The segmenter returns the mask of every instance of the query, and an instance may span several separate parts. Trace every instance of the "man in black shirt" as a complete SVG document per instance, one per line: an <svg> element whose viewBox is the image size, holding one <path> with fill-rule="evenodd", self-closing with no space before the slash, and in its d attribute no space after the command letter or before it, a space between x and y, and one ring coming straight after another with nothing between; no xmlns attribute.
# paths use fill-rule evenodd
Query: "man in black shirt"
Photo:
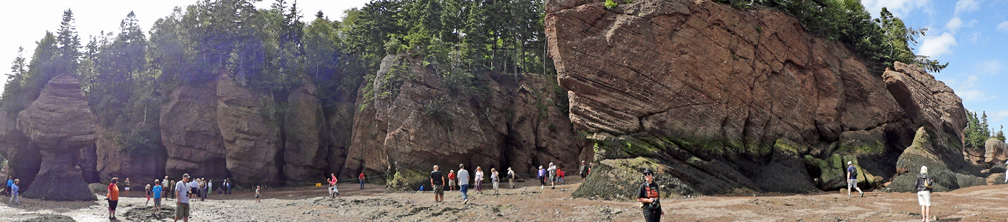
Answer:
<svg viewBox="0 0 1008 222"><path fill-rule="evenodd" d="M653 172L649 169L644 169L645 183L641 185L637 193L638 198L636 199L642 204L641 206L645 220L649 222L655 222L660 221L660 218L663 214L659 201L660 197L657 184L654 183L654 179Z"/></svg>
<svg viewBox="0 0 1008 222"><path fill-rule="evenodd" d="M443 188L444 182L444 178L441 171L439 171L439 167L436 165L434 165L433 170L430 177L431 183L431 187L433 188L435 196L435 203L439 203L443 202L443 197L444 193Z"/></svg>

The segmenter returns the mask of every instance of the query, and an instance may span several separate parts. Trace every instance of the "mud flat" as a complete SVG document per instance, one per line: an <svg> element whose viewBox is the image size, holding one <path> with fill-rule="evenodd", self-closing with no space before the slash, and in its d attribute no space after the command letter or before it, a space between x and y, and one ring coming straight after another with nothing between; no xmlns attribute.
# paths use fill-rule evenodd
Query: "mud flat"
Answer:
<svg viewBox="0 0 1008 222"><path fill-rule="evenodd" d="M479 221L633 221L640 220L641 215L636 203L628 201L605 201L570 198L570 194L579 183L559 185L556 189L541 189L536 182L524 182L516 189L501 189L500 195L493 195L492 189L485 189L481 195L470 189L470 204L463 204L459 191L446 191L444 204L434 204L431 192L404 192L386 193L382 186L369 185L363 190L355 184L340 184L342 197L328 198L324 188L308 187L263 191L262 203L255 203L251 192L243 191L228 195L213 194L205 201L192 201L192 221ZM685 199L670 198L663 201L665 212L664 221L920 221L919 208L914 193L897 193L867 192L865 197L848 198L845 192L825 192L814 194L758 194L754 196L707 196ZM942 221L1002 221L1008 218L1008 205L1003 204L1008 197L1008 185L990 185L973 187L933 194L932 214ZM107 221L107 204L104 200L94 201L61 202L23 199L21 205L8 205L5 198L0 207L0 221ZM170 221L174 211L175 199L164 200L164 214L152 216L145 197L122 197L116 217L121 221ZM133 191L134 196L142 193Z"/></svg>

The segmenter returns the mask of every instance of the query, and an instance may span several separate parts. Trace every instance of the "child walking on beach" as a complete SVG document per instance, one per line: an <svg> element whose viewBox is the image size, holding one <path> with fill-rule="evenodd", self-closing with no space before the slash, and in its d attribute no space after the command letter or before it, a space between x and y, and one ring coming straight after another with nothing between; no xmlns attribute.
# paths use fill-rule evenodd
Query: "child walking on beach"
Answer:
<svg viewBox="0 0 1008 222"><path fill-rule="evenodd" d="M255 199L256 203L262 202L261 201L260 188L261 187L257 185L256 187L255 194Z"/></svg>

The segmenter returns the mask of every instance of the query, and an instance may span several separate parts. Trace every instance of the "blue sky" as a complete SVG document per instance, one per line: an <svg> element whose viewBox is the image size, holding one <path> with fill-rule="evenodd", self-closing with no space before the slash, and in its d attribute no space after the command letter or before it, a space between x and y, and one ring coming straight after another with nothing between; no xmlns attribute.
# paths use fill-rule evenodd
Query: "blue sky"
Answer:
<svg viewBox="0 0 1008 222"><path fill-rule="evenodd" d="M943 62L948 62L949 66L940 73L932 73L936 78L952 88L958 96L962 98L964 107L969 110L978 112L986 111L990 126L996 131L1003 125L1008 125L1008 106L1005 102L1008 97L1008 88L1003 84L1008 83L1008 40L1008 4L1008 0L862 0L863 5L877 18L881 8L885 7L904 20L906 25L916 28L928 28L926 35L920 39L915 51L918 55L925 55Z"/></svg>
<svg viewBox="0 0 1008 222"><path fill-rule="evenodd" d="M986 111L991 125L996 130L1001 125L1008 125L1008 104L1004 103L1008 97L1008 87L1002 86L1008 81L1008 35L1008 4L1008 0L861 0L875 18L882 7L886 7L910 26L916 28L929 28L926 34L915 48L918 54L930 56L940 61L949 63L949 67L940 73L933 73L937 79L946 83L962 98L965 108L974 111ZM0 39L0 73L9 73L10 62L15 58L18 45L25 48L24 56L30 58L35 48L35 42L43 36L46 30L53 31L58 29L63 10L69 8L74 10L78 32L85 42L90 35L97 35L102 31L116 31L120 21L131 11L135 11L145 31L149 31L149 27L156 19L169 15L173 7L193 4L197 0L171 0L149 1L114 0L92 1L66 0L7 1L4 8L15 9L0 14L0 30L8 30ZM340 19L343 10L353 7L362 7L371 0L298 0L299 6L303 8L305 20L311 20L315 12L321 10L332 19ZM274 1L266 0L259 3L258 7L268 7ZM6 75L0 75L0 84L6 83Z"/></svg>

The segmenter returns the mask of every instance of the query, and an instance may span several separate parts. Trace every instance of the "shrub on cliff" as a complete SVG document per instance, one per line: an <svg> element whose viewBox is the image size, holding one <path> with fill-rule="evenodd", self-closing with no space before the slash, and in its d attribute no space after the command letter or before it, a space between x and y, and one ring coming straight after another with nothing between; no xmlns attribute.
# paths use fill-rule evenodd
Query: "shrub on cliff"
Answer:
<svg viewBox="0 0 1008 222"><path fill-rule="evenodd" d="M806 29L818 36L843 43L846 47L859 54L870 66L874 73L882 73L885 67L891 67L894 61L918 65L932 72L938 72L947 67L947 63L942 64L936 60L931 60L926 56L914 55L911 44L917 42L916 38L925 34L926 28L916 29L906 26L900 18L896 17L885 8L881 10L879 18L873 20L860 1L854 0L795 1L759 0L755 1L747 0L716 0L716 2L730 4L738 8L747 8L756 5L780 9L793 15L801 21Z"/></svg>

